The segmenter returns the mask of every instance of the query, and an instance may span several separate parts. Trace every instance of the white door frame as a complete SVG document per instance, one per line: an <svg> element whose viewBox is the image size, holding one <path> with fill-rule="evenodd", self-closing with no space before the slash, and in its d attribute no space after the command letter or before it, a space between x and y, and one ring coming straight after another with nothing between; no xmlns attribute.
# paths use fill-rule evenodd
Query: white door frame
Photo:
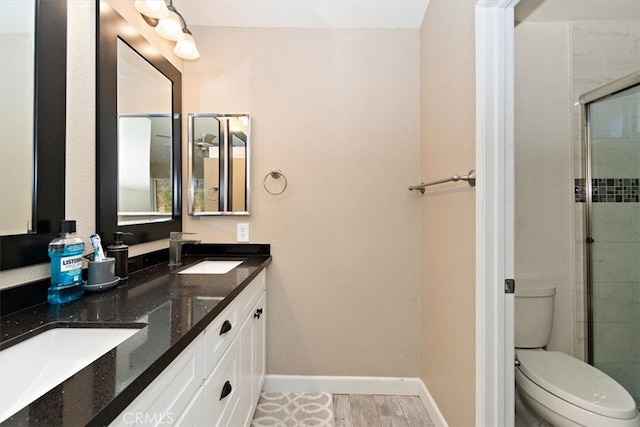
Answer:
<svg viewBox="0 0 640 427"><path fill-rule="evenodd" d="M476 41L476 167L478 174L476 193L476 426L514 426L514 391L513 294L505 294L505 279L514 278L514 115L513 109L514 87L514 8L519 0L478 0L475 9Z"/></svg>

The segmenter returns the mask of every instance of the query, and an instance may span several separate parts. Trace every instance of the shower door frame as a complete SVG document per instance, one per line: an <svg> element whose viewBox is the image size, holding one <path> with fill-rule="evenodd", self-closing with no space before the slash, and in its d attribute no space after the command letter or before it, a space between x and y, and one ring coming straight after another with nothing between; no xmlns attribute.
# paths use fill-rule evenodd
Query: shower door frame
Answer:
<svg viewBox="0 0 640 427"><path fill-rule="evenodd" d="M596 102L640 84L640 70L630 74L579 96L579 103L581 107L581 132L583 163L583 168L585 179L585 204L584 215L585 237L583 241L585 258L584 265L584 270L586 290L586 333L587 339L585 351L588 363L593 365L593 322L592 303L593 299L592 244L594 242L592 234L592 178L591 157L589 104Z"/></svg>

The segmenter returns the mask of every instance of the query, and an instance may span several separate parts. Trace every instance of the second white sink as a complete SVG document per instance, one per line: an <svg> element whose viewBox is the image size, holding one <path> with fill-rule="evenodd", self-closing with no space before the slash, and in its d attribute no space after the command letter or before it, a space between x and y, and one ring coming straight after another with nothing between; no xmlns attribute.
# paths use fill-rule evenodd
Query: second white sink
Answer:
<svg viewBox="0 0 640 427"><path fill-rule="evenodd" d="M195 265L185 269L179 272L179 274L223 274L227 273L239 265L244 261L240 260L204 260Z"/></svg>

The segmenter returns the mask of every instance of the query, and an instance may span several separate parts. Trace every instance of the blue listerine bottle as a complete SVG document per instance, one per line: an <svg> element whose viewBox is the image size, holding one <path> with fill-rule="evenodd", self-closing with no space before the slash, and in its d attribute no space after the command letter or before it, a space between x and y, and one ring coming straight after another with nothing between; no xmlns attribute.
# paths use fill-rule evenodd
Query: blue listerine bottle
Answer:
<svg viewBox="0 0 640 427"><path fill-rule="evenodd" d="M79 298L83 294L84 290L82 276L82 259L84 251L84 241L75 235L76 227L76 221L70 220L62 220L60 228L60 237L51 241L48 247L48 253L51 260L51 283L48 292L48 302L51 304L60 304L72 301Z"/></svg>

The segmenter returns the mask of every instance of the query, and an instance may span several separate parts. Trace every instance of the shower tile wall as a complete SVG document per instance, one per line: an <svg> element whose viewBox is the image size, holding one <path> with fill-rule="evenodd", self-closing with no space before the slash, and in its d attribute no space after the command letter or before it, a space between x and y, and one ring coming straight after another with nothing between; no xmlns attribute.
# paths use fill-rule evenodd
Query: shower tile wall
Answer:
<svg viewBox="0 0 640 427"><path fill-rule="evenodd" d="M574 104L580 95L640 69L640 20L636 19L621 20L590 20L574 21L570 23L571 98ZM629 230L634 230L631 235L640 235L640 209L637 202L615 203L602 201L598 215L606 218L605 224L609 224L607 232L613 241L607 243L606 256L615 261L608 267L599 269L599 279L630 279L628 268L623 266L625 260L628 266L640 264L640 254L637 243L619 240L623 234L625 240L633 238L626 235ZM575 249L576 256L574 301L578 357L586 358L586 324L585 301L586 289L584 273L584 203L574 203ZM640 280L636 277L635 281L617 282L609 287L599 287L597 292L607 295L610 308L607 314L601 313L600 321L611 320L624 312L634 314L629 318L640 322ZM572 138L574 150L574 175L577 180L583 177L580 107L575 106L573 112ZM608 368L611 375L625 383L634 384L632 393L640 394L640 390L634 390L640 379L640 368L614 362ZM612 346L634 343L628 350L640 354L640 342L637 334L630 341L628 336L609 337ZM601 175L595 178L605 179L622 178L635 179L640 178L640 173L632 168L626 173L618 168L605 176ZM638 158L633 159L623 155L621 160L639 165ZM580 184L576 181L576 202L580 199ZM602 322L596 332L606 333ZM604 155L620 156L620 153L612 152Z"/></svg>
<svg viewBox="0 0 640 427"><path fill-rule="evenodd" d="M607 179L594 179L598 185L598 194L593 194L599 201L592 204L592 236L594 237L592 271L593 276L594 362L596 366L616 379L640 402L640 205L637 198L637 183L640 176L640 91L636 88L623 93L634 93L623 97L616 97L592 104L591 144L592 148L592 168L594 176L612 177Z"/></svg>

